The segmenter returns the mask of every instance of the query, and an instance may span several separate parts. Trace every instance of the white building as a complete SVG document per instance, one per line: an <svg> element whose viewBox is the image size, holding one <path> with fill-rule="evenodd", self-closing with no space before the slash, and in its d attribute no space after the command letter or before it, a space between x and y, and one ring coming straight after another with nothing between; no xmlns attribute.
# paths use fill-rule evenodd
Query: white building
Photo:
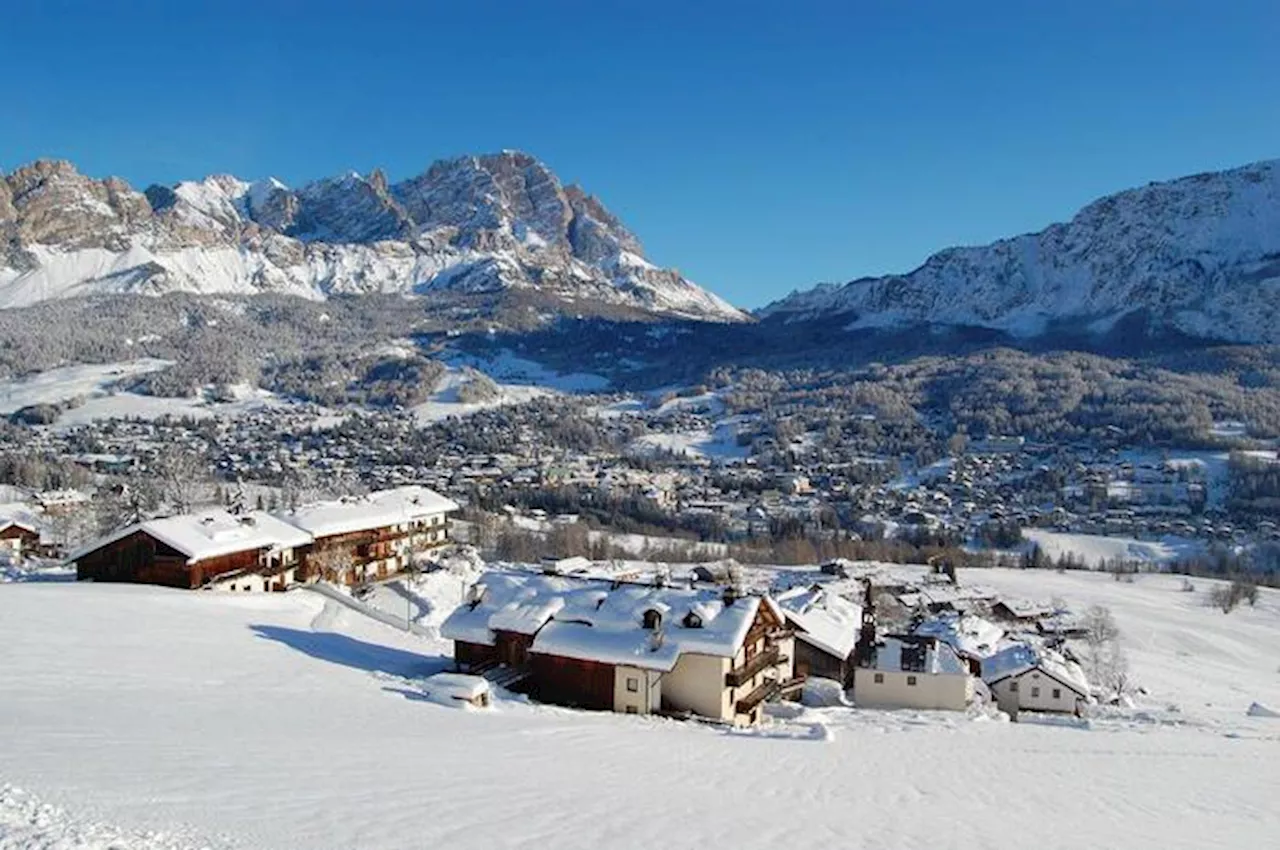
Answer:
<svg viewBox="0 0 1280 850"><path fill-rule="evenodd" d="M878 641L871 659L854 670L854 700L858 707L896 709L902 708L963 710L975 696L975 679L969 673L966 665L949 645L932 636L891 636Z"/></svg>
<svg viewBox="0 0 1280 850"><path fill-rule="evenodd" d="M1025 644L1018 644L1007 648L982 662L983 677L1001 710L1013 717L1024 711L1079 714L1090 701L1090 686L1079 665L1068 661L1059 654L1043 648L1038 649Z"/></svg>

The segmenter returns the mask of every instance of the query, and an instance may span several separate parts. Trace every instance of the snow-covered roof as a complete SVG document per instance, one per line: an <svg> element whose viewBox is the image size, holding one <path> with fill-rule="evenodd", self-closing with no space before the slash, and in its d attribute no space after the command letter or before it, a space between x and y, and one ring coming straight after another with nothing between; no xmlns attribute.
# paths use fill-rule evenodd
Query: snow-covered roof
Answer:
<svg viewBox="0 0 1280 850"><path fill-rule="evenodd" d="M1005 606L1016 618L1031 619L1055 613L1052 605L1044 603L1020 599L1001 598L996 604Z"/></svg>
<svg viewBox="0 0 1280 850"><path fill-rule="evenodd" d="M452 500L428 488L416 484L374 492L360 497L347 498L305 505L280 517L318 538L385 527L456 510L460 507Z"/></svg>
<svg viewBox="0 0 1280 850"><path fill-rule="evenodd" d="M130 526L74 552L69 559L73 561L110 543L141 531L187 556L190 563L239 552L258 550L275 550L303 546L313 541L310 534L263 511L235 515L221 509L211 509L198 512L151 520Z"/></svg>
<svg viewBox="0 0 1280 850"><path fill-rule="evenodd" d="M796 638L838 658L847 658L853 651L858 639L861 625L862 607L821 586L791 588L777 597L777 602L787 620L799 628Z"/></svg>
<svg viewBox="0 0 1280 850"><path fill-rule="evenodd" d="M747 595L728 606L718 590L620 585L601 580L588 580L532 574L490 572L480 578L473 592L473 603L464 603L445 620L439 631L447 639L493 645L495 629L536 635L529 650L536 653L670 671L685 652L730 657L736 654L755 619L761 599ZM656 629L645 628L645 614L655 610L661 619Z"/></svg>
<svg viewBox="0 0 1280 850"><path fill-rule="evenodd" d="M960 652L979 658L985 658L997 652L1005 633L1003 628L981 617L970 615L944 614L924 621L914 629L914 634L936 637Z"/></svg>
<svg viewBox="0 0 1280 850"><path fill-rule="evenodd" d="M982 661L982 677L989 685L1037 669L1083 696L1090 696L1090 686L1087 678L1078 664L1067 660L1057 652L1044 648L1037 648L1025 643L1017 643Z"/></svg>
<svg viewBox="0 0 1280 850"><path fill-rule="evenodd" d="M967 675L968 669L949 645L935 638L904 636L887 636L877 643L872 669L885 672L919 672L929 674ZM903 662L903 650L909 651L919 645L923 645L925 655L923 669L916 671L905 669Z"/></svg>
<svg viewBox="0 0 1280 850"><path fill-rule="evenodd" d="M423 685L430 696L466 700L471 700L489 691L490 687L488 681L479 676L458 673L442 672L430 676L423 681Z"/></svg>
<svg viewBox="0 0 1280 850"><path fill-rule="evenodd" d="M26 520L16 518L4 517L0 517L0 532L12 527L16 527L32 533L39 533L39 530L33 522Z"/></svg>

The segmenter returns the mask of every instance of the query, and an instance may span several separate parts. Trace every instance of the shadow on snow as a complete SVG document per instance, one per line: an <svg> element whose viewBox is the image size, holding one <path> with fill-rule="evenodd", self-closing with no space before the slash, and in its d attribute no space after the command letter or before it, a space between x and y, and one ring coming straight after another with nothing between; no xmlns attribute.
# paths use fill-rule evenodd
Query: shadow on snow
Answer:
<svg viewBox="0 0 1280 850"><path fill-rule="evenodd" d="M345 635L329 632L314 632L269 625L254 624L249 627L259 637L278 642L314 658L368 672L410 678L423 677L449 668L450 660L439 655L428 656L358 640Z"/></svg>

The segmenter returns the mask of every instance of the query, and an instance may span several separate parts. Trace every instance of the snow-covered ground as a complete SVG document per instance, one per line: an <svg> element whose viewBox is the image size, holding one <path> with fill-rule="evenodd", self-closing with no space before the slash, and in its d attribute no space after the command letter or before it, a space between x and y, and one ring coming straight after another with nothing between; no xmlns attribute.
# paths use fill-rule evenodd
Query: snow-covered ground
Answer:
<svg viewBox="0 0 1280 850"><path fill-rule="evenodd" d="M8 414L25 407L38 404L56 404L80 397L87 398L106 395L110 384L166 368L172 362L153 358L143 358L138 360L114 363L67 366L48 370L21 378L0 381L0 414Z"/></svg>
<svg viewBox="0 0 1280 850"><path fill-rule="evenodd" d="M1049 558L1056 559L1069 553L1079 558L1089 567L1097 567L1109 560L1116 559L1154 564L1168 563L1181 557L1186 557L1203 549L1203 544L1196 541L1169 536L1160 540L1146 541L1123 537L1067 533L1035 528L1023 529L1024 538L1038 545Z"/></svg>
<svg viewBox="0 0 1280 850"><path fill-rule="evenodd" d="M1209 591L1216 581L1164 574L1140 574L1131 582L1117 581L1107 573L1077 571L983 569L959 571L960 583L982 584L1014 598L1047 601L1059 597L1078 613L1095 604L1111 608L1122 634L1121 641L1137 683L1150 691L1147 701L1154 706L1177 705L1189 722L1214 720L1230 725L1244 714L1254 701L1275 708L1280 704L1280 590L1262 589L1256 606L1243 605L1228 615L1206 603ZM1280 742L1280 723L1269 727L1275 741ZM1190 592L1183 589L1185 580L1196 589ZM1280 781L1280 772L1272 772L1273 782Z"/></svg>
<svg viewBox="0 0 1280 850"><path fill-rule="evenodd" d="M213 415L232 415L284 403L271 393L249 386L235 387L235 400L215 402L200 398L163 398L124 391L114 386L119 382L171 366L170 361L144 357L138 360L106 364L81 365L56 368L19 379L0 381L0 414L8 414L27 406L40 404L57 405L68 404L68 408L57 417L56 424L62 427L77 425L96 420L125 417L152 419L166 416L198 418Z"/></svg>
<svg viewBox="0 0 1280 850"><path fill-rule="evenodd" d="M610 385L609 380L603 376L591 373L558 373L535 361L520 357L509 350L503 349L491 356L481 357L455 352L445 359L448 364L455 367L468 366L479 370L501 383L536 386L563 392L596 392L606 390Z"/></svg>
<svg viewBox="0 0 1280 850"><path fill-rule="evenodd" d="M450 367L441 378L429 400L413 407L413 412L417 422L424 423L437 421L453 416L464 416L485 409L526 402L538 397L550 395L552 391L540 386L503 383L494 380L498 391L493 397L473 402L460 401L459 390L471 379L464 369Z"/></svg>
<svg viewBox="0 0 1280 850"><path fill-rule="evenodd" d="M745 733L671 721L572 711L501 698L493 711L458 711L423 701L414 681L447 665L448 644L395 630L314 594L240 595L101 585L15 584L0 589L0 848L420 848L773 847L1024 847L1030 835L1038 847L1202 848L1267 846L1279 832L1276 719L1246 716L1249 703L1279 704L1275 656L1280 599L1266 591L1257 608L1226 615L1204 608L1167 576L1144 576L1131 585L1090 573L974 571L972 579L1027 596L1056 594L1076 604L1102 600L1114 609L1139 679L1159 698L1180 704L1185 722L1099 721L1087 729L995 722L954 714L787 708L773 724Z"/></svg>
<svg viewBox="0 0 1280 850"><path fill-rule="evenodd" d="M630 449L640 454L651 453L656 450L671 452L678 455L724 461L743 459L750 455L750 447L739 445L737 422L725 420L720 422L711 430L704 429L666 433L647 434L634 441Z"/></svg>

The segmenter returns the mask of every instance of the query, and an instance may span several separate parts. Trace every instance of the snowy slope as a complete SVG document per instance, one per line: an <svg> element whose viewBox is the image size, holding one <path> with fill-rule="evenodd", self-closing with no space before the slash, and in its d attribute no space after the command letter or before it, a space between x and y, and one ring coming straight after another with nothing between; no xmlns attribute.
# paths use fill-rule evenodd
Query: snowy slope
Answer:
<svg viewBox="0 0 1280 850"><path fill-rule="evenodd" d="M1280 342L1280 159L1146 186L1100 199L1081 210L1070 222L982 247L951 248L936 254L909 274L856 280L840 286L826 285L792 295L765 308L760 314L789 320L842 314L852 328L902 326L920 322L990 327L1022 335L1037 335L1053 322L1082 323L1103 332L1128 313L1142 309L1162 325L1193 336L1245 342Z"/></svg>
<svg viewBox="0 0 1280 850"><path fill-rule="evenodd" d="M425 294L438 289L472 293L531 288L573 303L595 302L668 315L720 321L742 321L744 314L674 272L645 261L640 243L600 202L577 187L563 185L545 165L525 153L509 152L437 162L423 174L391 186L378 170L366 176L352 173L311 183L295 191L274 180L252 183L224 175L137 192L119 179L95 180L79 174L69 162L39 161L0 177L0 248L0 307L22 306L50 299L105 293L230 293L281 292L319 299L335 294L390 293Z"/></svg>
<svg viewBox="0 0 1280 850"><path fill-rule="evenodd" d="M252 596L99 585L12 585L0 587L0 781L25 790L0 792L0 846L317 848L770 847L1024 847L1030 834L1039 848L1154 848L1263 847L1280 831L1274 758L1280 733L1274 720L1243 715L1250 697L1274 700L1274 658L1259 666L1276 636L1275 605L1239 618L1193 617L1194 633L1156 588L1140 583L1125 588L1143 602L1113 603L1122 630L1151 649L1132 653L1135 669L1157 689L1194 688L1184 703L1188 716L1203 695L1230 704L1220 723L1099 723L1092 730L974 721L963 716L792 708L787 718L756 732L732 733L692 724L535 706L503 699L492 712L462 712L416 699L410 679L442 667L445 644L417 639L307 593ZM1064 585L1108 599L1112 586ZM1213 665L1214 682L1197 685L1196 672ZM1030 581L1014 571L992 580ZM41 817L37 800L60 808Z"/></svg>

